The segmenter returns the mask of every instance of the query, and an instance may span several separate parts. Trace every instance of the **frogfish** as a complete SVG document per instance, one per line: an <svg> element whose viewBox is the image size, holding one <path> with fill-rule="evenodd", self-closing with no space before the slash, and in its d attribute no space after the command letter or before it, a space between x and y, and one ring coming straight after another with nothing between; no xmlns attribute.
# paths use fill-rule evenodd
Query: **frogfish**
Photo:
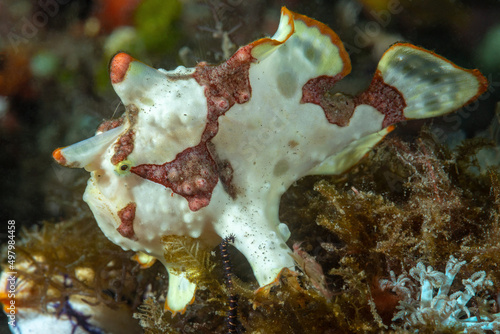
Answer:
<svg viewBox="0 0 500 334"><path fill-rule="evenodd" d="M226 61L216 66L202 62L192 69L180 66L173 70L154 69L124 53L118 53L111 60L109 69L112 86L126 108L121 118L104 121L98 128L95 136L53 152L54 159L63 166L85 169L91 173L83 198L89 206L100 228L111 241L124 249L145 253L161 261L169 272L169 288L165 308L175 313L183 311L194 298L196 283L187 276L178 263L165 261L162 237L174 235L196 238L203 247L212 248L231 235L234 245L246 258L260 287L273 283L284 268L294 269L295 264L287 241L292 234L286 224L280 222L278 214L280 198L292 183L304 176L314 174L341 174L358 162L401 121L439 116L453 111L478 98L487 88L487 81L478 70L465 69L432 52L408 43L395 43L382 55L369 87L355 96L333 92L335 85L351 71L350 58L339 37L327 25L283 7L278 28L274 36L260 39L240 48Z"/></svg>

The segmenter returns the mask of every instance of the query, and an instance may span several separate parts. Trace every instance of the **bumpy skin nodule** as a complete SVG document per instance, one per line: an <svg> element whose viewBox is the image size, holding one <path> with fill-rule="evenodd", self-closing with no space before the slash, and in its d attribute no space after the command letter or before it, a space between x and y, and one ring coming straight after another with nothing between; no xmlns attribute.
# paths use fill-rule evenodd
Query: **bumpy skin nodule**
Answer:
<svg viewBox="0 0 500 334"><path fill-rule="evenodd" d="M196 237L207 247L214 247L222 239L234 234L234 246L247 257L260 286L273 282L284 267L295 267L286 241L290 235L289 229L278 221L279 198L293 182L306 174L341 173L358 161L393 128L391 124L405 119L435 116L450 112L473 100L486 89L486 81L477 70L465 70L430 52L409 44L395 44L382 57L370 88L355 97L330 92L333 86L351 71L349 58L337 35L323 24L283 8L279 29L272 38L264 38L241 48L225 63L214 67L201 62L194 70L180 67L173 71L153 69L122 53L115 56L110 65L112 85L128 110L119 121L104 123L98 135L80 143L54 151L54 157L59 163L73 167L83 167L92 172L84 197L93 212L100 227L110 240L124 248L148 253L163 261L170 273L168 308L174 312L182 310L193 297L196 286L175 269L176 263L165 263L161 237L167 235Z"/></svg>

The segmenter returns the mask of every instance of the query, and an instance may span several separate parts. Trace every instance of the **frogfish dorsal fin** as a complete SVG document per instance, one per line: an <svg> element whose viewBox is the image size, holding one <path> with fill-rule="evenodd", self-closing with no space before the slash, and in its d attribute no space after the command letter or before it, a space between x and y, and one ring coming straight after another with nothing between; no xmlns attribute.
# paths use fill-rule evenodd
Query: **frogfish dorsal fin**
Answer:
<svg viewBox="0 0 500 334"><path fill-rule="evenodd" d="M281 13L280 23L277 32L270 38L264 38L256 41L250 44L252 48L251 55L259 61L261 61L271 56L276 66L283 67L289 67L291 71L304 73L309 79L322 76L337 76L338 80L351 72L351 65L349 57L340 39L334 31L324 24L301 14L294 13L283 6Z"/></svg>

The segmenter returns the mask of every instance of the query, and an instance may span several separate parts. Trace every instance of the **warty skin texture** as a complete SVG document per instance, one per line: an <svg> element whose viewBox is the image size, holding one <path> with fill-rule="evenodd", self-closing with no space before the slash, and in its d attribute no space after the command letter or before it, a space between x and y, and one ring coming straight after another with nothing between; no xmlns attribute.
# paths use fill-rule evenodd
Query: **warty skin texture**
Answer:
<svg viewBox="0 0 500 334"><path fill-rule="evenodd" d="M175 263L166 263L161 237L167 235L189 236L198 239L205 247L212 248L229 235L234 235L234 246L248 259L260 287L272 283L283 268L295 268L287 242L291 231L277 219L280 197L294 181L308 174L339 174L352 166L393 128L392 124L405 119L438 116L452 111L473 100L486 89L486 81L478 71L463 69L429 51L407 44L396 44L389 49L381 60L371 86L356 97L328 93L334 84L350 72L351 67L348 55L337 35L323 24L283 8L279 29L272 38L264 38L241 48L226 63L216 66L200 63L194 70L180 67L173 71L155 70L123 53L116 55L111 62L110 73L113 86L127 110L121 121L101 129L95 137L54 152L54 158L63 165L86 168L91 174L84 196L102 230L109 239L123 248L148 253L163 262L169 272L170 281L166 307L174 312L182 311L193 298L196 286L179 271Z"/></svg>

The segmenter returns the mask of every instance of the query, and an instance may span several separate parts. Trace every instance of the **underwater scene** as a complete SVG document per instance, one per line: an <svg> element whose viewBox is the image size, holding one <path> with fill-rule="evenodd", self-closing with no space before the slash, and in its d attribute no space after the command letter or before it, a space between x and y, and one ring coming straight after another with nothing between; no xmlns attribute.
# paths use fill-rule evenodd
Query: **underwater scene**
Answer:
<svg viewBox="0 0 500 334"><path fill-rule="evenodd" d="M500 1L496 0L287 0L0 0L0 139L1 143L0 242L0 334L229 333L279 334L326 333L500 333Z"/></svg>

